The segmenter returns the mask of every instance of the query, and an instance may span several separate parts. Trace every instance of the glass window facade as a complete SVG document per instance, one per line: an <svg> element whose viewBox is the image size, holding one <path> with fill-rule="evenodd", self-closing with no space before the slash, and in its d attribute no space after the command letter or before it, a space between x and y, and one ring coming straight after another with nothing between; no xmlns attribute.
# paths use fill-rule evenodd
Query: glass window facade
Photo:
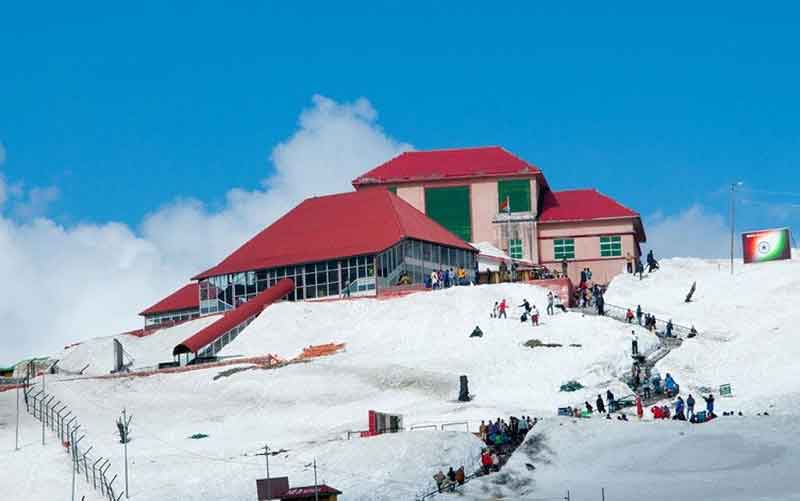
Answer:
<svg viewBox="0 0 800 501"><path fill-rule="evenodd" d="M191 309L189 310L183 310L159 313L145 316L145 327L164 324L165 325L171 325L176 323L195 319L199 317L199 311L196 309Z"/></svg>
<svg viewBox="0 0 800 501"><path fill-rule="evenodd" d="M531 212L531 183L529 179L522 179L520 180L502 180L497 182L498 190L498 210L508 197L511 212Z"/></svg>
<svg viewBox="0 0 800 501"><path fill-rule="evenodd" d="M523 247L522 240L516 239L510 239L509 242L509 257L516 259L523 259Z"/></svg>
<svg viewBox="0 0 800 501"><path fill-rule="evenodd" d="M554 254L555 260L571 259L575 259L575 246L574 239L554 239Z"/></svg>
<svg viewBox="0 0 800 501"><path fill-rule="evenodd" d="M600 253L602 257L617 257L622 255L622 249L621 236L608 236L604 237L600 237Z"/></svg>
<svg viewBox="0 0 800 501"><path fill-rule="evenodd" d="M423 284L433 270L464 267L468 278L472 281L475 262L475 253L431 243L407 239L376 256L357 256L309 264L282 267L210 277L201 281L199 285L200 297L200 314L205 315L228 310L250 299L286 277L294 280L295 288L288 296L290 301L335 297L346 295L367 294L374 295L377 288L385 288L398 285L402 276L406 283Z"/></svg>
<svg viewBox="0 0 800 501"><path fill-rule="evenodd" d="M451 269L455 272L458 268L463 267L469 280L474 280L474 270L476 259L476 254L469 251L411 239L407 239L377 256L378 287L386 288L404 284L423 284L432 271Z"/></svg>

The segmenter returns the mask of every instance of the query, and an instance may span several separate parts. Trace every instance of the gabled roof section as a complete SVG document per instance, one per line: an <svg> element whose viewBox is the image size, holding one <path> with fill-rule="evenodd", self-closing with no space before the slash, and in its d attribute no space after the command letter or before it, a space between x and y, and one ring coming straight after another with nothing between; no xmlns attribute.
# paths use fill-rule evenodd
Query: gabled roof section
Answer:
<svg viewBox="0 0 800 501"><path fill-rule="evenodd" d="M526 175L537 175L544 179L539 169L498 146L405 152L353 180L352 184L357 189L363 185L394 184L425 181L507 177Z"/></svg>
<svg viewBox="0 0 800 501"><path fill-rule="evenodd" d="M385 189L373 189L347 193L311 198L305 200L247 242L217 265L193 278L197 280L212 276L282 266L310 263L343 257L373 254L383 251L406 237L474 251L471 246L397 196Z"/></svg>
<svg viewBox="0 0 800 501"><path fill-rule="evenodd" d="M542 195L541 208L538 220L542 223L624 218L639 218L639 214L607 196L594 189L578 189L554 192L548 191Z"/></svg>
<svg viewBox="0 0 800 501"><path fill-rule="evenodd" d="M199 309L198 283L191 283L184 286L143 311L138 315L150 315L160 313L183 310Z"/></svg>

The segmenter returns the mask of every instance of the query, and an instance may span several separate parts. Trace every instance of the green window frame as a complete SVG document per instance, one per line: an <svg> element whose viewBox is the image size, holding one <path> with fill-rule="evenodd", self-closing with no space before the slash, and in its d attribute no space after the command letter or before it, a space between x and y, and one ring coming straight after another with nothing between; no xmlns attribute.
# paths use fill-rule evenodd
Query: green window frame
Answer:
<svg viewBox="0 0 800 501"><path fill-rule="evenodd" d="M501 180L497 182L498 192L498 213L500 207L508 197L510 203L511 213L522 212L531 212L531 183L529 179L519 179L517 180Z"/></svg>
<svg viewBox="0 0 800 501"><path fill-rule="evenodd" d="M390 186L386 188L389 189L387 190L396 195L397 193L397 186Z"/></svg>
<svg viewBox="0 0 800 501"><path fill-rule="evenodd" d="M509 242L509 256L514 259L523 259L523 247L522 240L518 239L511 239Z"/></svg>
<svg viewBox="0 0 800 501"><path fill-rule="evenodd" d="M472 233L470 209L470 186L453 186L455 187L425 188L425 212L429 217L466 242L472 241Z"/></svg>
<svg viewBox="0 0 800 501"><path fill-rule="evenodd" d="M607 236L603 237L600 237L600 253L601 257L617 257L622 256L622 249L621 236Z"/></svg>
<svg viewBox="0 0 800 501"><path fill-rule="evenodd" d="M575 246L574 239L554 239L554 254L555 260L559 261L565 259L575 259Z"/></svg>

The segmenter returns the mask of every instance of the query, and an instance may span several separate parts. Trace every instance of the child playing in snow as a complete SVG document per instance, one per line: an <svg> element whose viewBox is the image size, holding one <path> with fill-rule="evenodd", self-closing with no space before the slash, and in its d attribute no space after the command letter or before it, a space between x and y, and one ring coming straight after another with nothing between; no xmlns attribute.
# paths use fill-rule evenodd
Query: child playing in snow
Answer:
<svg viewBox="0 0 800 501"><path fill-rule="evenodd" d="M531 311L532 326L538 326L539 324L539 314L538 310L535 305L533 305Z"/></svg>

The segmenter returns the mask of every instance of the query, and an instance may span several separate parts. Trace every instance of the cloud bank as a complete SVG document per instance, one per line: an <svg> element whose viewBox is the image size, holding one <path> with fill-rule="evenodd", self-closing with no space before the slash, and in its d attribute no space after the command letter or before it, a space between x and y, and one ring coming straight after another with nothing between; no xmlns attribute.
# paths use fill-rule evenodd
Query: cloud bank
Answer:
<svg viewBox="0 0 800 501"><path fill-rule="evenodd" d="M55 354L65 345L91 337L117 333L142 325L136 313L188 281L190 277L215 263L305 197L349 190L349 181L364 171L412 147L390 137L379 127L376 111L366 99L342 104L322 96L313 96L311 106L300 114L296 132L271 150L270 160L275 171L264 179L258 189L230 189L220 210L212 211L201 201L189 198L174 201L147 215L136 228L114 222L64 227L45 217L48 204L60 196L57 187L21 189L18 184L13 204L9 203L9 186L0 172L0 276L5 293L0 305L3 350L0 354L0 365L10 364L28 356ZM5 160L5 150L0 143L0 167Z"/></svg>
<svg viewBox="0 0 800 501"><path fill-rule="evenodd" d="M721 258L729 256L730 248L730 235L727 221L722 215L712 212L700 205L694 205L674 215L667 216L662 213L653 214L645 220L645 228L647 233L648 247L653 248L657 256L664 257L690 257Z"/></svg>

